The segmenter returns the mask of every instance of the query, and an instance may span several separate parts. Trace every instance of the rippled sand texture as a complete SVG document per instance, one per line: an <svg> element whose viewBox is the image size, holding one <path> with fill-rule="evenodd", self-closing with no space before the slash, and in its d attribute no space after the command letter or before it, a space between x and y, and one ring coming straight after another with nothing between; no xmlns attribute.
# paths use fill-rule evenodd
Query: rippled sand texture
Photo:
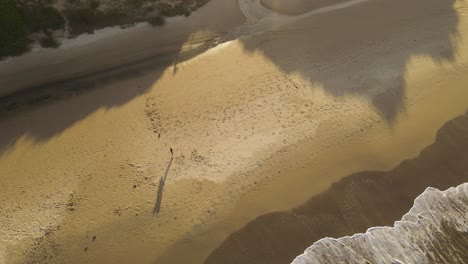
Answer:
<svg viewBox="0 0 468 264"><path fill-rule="evenodd" d="M404 215L401 221L396 222L394 227L378 227L370 229L364 234L357 234L350 237L345 237L337 239L328 238L322 239L306 250L304 254L295 259L293 264L331 263L419 263L468 263L468 182L453 188L443 191L433 188L429 188L415 200L414 205L408 213Z"/></svg>

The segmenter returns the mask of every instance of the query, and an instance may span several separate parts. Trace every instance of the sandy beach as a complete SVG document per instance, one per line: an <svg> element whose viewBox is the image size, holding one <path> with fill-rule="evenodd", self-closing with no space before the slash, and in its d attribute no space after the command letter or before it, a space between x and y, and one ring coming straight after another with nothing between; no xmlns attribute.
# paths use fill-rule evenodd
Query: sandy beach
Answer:
<svg viewBox="0 0 468 264"><path fill-rule="evenodd" d="M214 0L187 18L157 29L142 27L83 45L32 53L0 63L0 160L0 262L12 263L288 263L322 237L351 235L377 225L391 225L411 208L413 200L428 187L446 189L467 181L467 170L468 48L468 5L464 0L372 0L326 11L313 12L324 6L302 6L299 16L279 14L263 9L258 1L247 3L252 12L245 16L235 0Z"/></svg>

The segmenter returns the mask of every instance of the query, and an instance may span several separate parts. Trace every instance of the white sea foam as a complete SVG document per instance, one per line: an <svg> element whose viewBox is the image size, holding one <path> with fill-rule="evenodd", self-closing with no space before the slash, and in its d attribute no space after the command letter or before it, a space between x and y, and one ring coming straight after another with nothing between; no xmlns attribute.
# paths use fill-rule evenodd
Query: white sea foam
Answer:
<svg viewBox="0 0 468 264"><path fill-rule="evenodd" d="M315 243L293 261L293 264L332 263L413 263L468 263L468 182L451 189L440 191L434 188L428 188L416 199L412 208L400 221L395 222L394 227L377 227L369 229L366 233L336 239L330 238L324 238Z"/></svg>

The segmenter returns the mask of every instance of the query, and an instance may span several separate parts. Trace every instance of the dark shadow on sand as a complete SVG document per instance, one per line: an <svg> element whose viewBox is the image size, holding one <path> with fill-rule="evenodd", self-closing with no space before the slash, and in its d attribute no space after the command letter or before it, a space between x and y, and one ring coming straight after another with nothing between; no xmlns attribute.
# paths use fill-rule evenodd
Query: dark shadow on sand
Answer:
<svg viewBox="0 0 468 264"><path fill-rule="evenodd" d="M326 13L306 17L277 29L256 34L252 37L243 39L245 50L249 52L258 51L287 74L298 74L306 80L321 87L326 93L336 97L355 97L374 98L371 103L377 111L391 125L400 112L405 112L405 76L408 62L414 56L427 56L438 62L453 60L456 50L453 42L457 37L458 16L453 7L455 0L397 0L391 1L377 0Z"/></svg>
<svg viewBox="0 0 468 264"><path fill-rule="evenodd" d="M364 4L333 12L333 17L326 13L305 18L303 22L292 23L279 29L239 38L246 52L260 52L287 74L298 73L305 79L322 87L325 92L336 97L355 97L373 98L372 104L381 115L391 124L399 113L405 110L405 73L409 59L414 56L422 55L432 57L435 61L451 60L456 52L452 42L457 35L458 18L453 6L454 0L413 0L409 1L397 0L391 1L375 0ZM189 34L175 44L175 51L165 55L155 55L112 68L105 68L106 61L99 62L103 70L65 80L40 85L0 99L0 120L2 127L0 142L0 155L2 155L22 137L27 136L35 142L41 142L55 136L97 110L121 106L147 91L161 76L164 69L172 65L174 74L177 74L177 63L194 56L217 44L219 40L208 40L204 45L196 45L193 49L183 50L183 43L190 38ZM35 115L33 120L26 118L33 109L64 101L68 98L83 94L93 90L100 91L98 98L87 99L82 102L64 103L60 113L50 111L40 115ZM112 83L141 75L146 72L153 72L154 76L150 83L133 83L124 88L113 88ZM202 24L193 26L193 32L208 31L222 33L215 20L210 25ZM148 42L140 48L148 49ZM339 22L334 21L338 14L340 18ZM358 14L368 13L364 18Z"/></svg>
<svg viewBox="0 0 468 264"><path fill-rule="evenodd" d="M398 166L388 172L376 171L365 171L353 174L332 185L328 190L312 198L303 205L288 211L274 212L257 217L242 228L229 235L226 240L206 258L205 264L232 263L278 264L283 263L289 263L315 242L324 237L340 237L365 232L368 228L376 226L390 226L404 215L412 206L415 198L421 194L429 186L444 190L468 181L468 113L445 124L438 132L435 143L422 151L418 157L403 162Z"/></svg>
<svg viewBox="0 0 468 264"><path fill-rule="evenodd" d="M194 24L189 26L189 30L184 30L170 43L164 43L160 50L154 46L159 43L157 37L151 36L151 40L143 43L133 43L131 48L135 56L130 58L127 54L121 55L111 51L105 54L104 58L109 57L109 61L103 60L97 61L93 58L93 54L80 51L81 57L72 58L62 64L46 63L44 69L36 69L41 74L46 75L51 74L50 82L41 77L39 82L25 87L23 83L14 83L2 82L3 85L11 85L22 89L12 94L0 97L0 156L4 154L21 138L26 136L34 142L39 143L59 134L76 123L99 109L107 109L118 107L147 92L161 77L165 69L172 66L175 74L177 69L177 64L194 57L215 46L220 42L229 40L225 33L226 27L233 23L242 23L240 18L238 22L234 22L240 15L240 10L232 13L232 18L228 18L226 23L215 23L211 21L204 21L194 20ZM78 70L84 68L97 69L84 71L78 75L67 69L66 76L57 77L52 71L57 71L74 65ZM45 109L52 104L62 104L60 112L47 111L37 114L34 110ZM81 98L79 102L67 99L80 96L85 96L94 90L98 93L94 98ZM133 80L145 74L151 74L153 79L138 83ZM201 38L192 37L197 32L212 32ZM129 80L125 87L113 87L113 83L120 83ZM122 48L126 43L116 43L117 47ZM226 17L220 14L214 20ZM213 1L219 7L221 1ZM153 34L158 35L158 27ZM192 43L195 48L191 48Z"/></svg>
<svg viewBox="0 0 468 264"><path fill-rule="evenodd" d="M171 157L171 158L166 169L165 173L163 177L161 177L158 188L157 197L155 205L153 211L153 215L158 215L161 209L163 193L164 186L167 179L168 174L173 160L173 157Z"/></svg>

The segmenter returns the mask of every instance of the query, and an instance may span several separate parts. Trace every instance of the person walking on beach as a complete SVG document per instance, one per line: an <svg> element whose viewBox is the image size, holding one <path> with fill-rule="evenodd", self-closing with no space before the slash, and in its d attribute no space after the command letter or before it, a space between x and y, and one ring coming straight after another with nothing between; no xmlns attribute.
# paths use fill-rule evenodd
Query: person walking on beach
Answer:
<svg viewBox="0 0 468 264"><path fill-rule="evenodd" d="M171 147L170 150L171 156L173 156L173 149Z"/></svg>

